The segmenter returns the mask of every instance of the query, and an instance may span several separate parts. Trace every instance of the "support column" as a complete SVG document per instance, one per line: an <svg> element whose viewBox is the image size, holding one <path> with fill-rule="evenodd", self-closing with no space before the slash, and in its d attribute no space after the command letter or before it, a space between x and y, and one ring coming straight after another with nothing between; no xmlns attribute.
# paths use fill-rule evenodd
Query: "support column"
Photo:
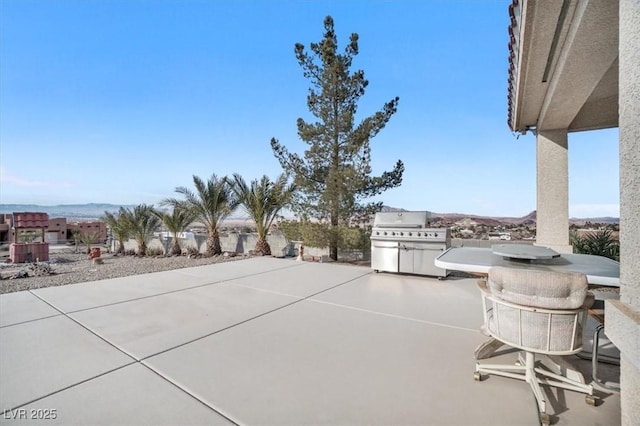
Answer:
<svg viewBox="0 0 640 426"><path fill-rule="evenodd" d="M568 154L567 129L539 131L536 138L537 150L537 210L536 245L547 246L561 253L569 253L573 251L569 241L568 186Z"/></svg>
<svg viewBox="0 0 640 426"><path fill-rule="evenodd" d="M620 301L607 301L605 333L621 351L621 422L623 426L640 425L640 405L637 398L640 393L640 191L640 0L619 0L619 82L620 188Z"/></svg>

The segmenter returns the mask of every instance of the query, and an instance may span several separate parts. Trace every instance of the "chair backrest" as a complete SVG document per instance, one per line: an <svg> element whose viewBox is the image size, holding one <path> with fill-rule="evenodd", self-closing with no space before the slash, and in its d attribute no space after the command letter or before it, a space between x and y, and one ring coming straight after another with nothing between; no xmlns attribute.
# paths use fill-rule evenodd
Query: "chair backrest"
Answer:
<svg viewBox="0 0 640 426"><path fill-rule="evenodd" d="M588 297L586 276L578 273L561 273L497 267L489 269L488 284L483 293L483 302L486 327L491 335L509 345L531 351L552 354L566 354L575 353L581 350L583 329L586 322L586 312L593 299Z"/></svg>
<svg viewBox="0 0 640 426"><path fill-rule="evenodd" d="M506 301L521 305L552 309L576 309L582 306L587 294L588 284L586 276L580 273L564 273L500 267L494 267L489 270L488 284L493 295Z"/></svg>

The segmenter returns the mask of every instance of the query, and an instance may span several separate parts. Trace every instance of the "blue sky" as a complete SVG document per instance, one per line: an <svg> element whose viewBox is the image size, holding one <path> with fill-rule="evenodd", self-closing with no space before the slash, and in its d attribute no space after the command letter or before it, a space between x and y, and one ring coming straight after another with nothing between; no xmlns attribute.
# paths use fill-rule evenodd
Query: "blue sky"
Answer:
<svg viewBox="0 0 640 426"><path fill-rule="evenodd" d="M359 107L360 118L374 113L395 96L400 96L399 110L372 143L372 165L376 174L392 168L398 158L405 162L404 184L377 197L387 205L413 210L521 217L536 208L535 139L531 134L517 138L508 130L506 109L508 0L376 1L61 1L1 0L0 11L0 203L55 204L102 202L118 204L156 203L174 194L175 186L192 186L192 176L229 175L236 172L251 180L264 174L274 177L282 171L269 146L270 137L276 137L292 151L302 153L306 145L297 139L296 118L311 119L306 107L307 82L292 52L296 41L307 45L322 38L324 16L333 16L341 50L352 31L360 35L360 51L352 69L363 69L370 83ZM569 135L570 215L576 217L619 216L618 130L607 130Z"/></svg>

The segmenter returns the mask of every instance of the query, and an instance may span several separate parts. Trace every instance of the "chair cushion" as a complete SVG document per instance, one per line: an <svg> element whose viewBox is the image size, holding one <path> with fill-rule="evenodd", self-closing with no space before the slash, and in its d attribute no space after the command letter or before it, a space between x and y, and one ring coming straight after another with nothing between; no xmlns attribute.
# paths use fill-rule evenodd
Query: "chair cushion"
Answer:
<svg viewBox="0 0 640 426"><path fill-rule="evenodd" d="M492 294L496 297L509 302L521 305L551 309L576 309L581 307L585 300L588 286L586 276L580 273L561 273L546 271L539 271L498 267L493 267L489 269L488 286Z"/></svg>

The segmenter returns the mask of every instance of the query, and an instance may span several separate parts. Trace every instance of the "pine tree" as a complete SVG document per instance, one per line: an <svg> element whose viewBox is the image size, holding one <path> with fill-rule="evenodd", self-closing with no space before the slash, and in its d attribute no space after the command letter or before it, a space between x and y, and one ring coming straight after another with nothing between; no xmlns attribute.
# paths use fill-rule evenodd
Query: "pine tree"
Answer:
<svg viewBox="0 0 640 426"><path fill-rule="evenodd" d="M368 83L362 70L350 71L353 59L358 53L358 34L352 34L343 54L339 54L333 19L328 15L324 21L324 36L320 43L310 43L310 54L300 42L295 45L295 55L303 71L304 77L310 80L311 85L307 98L308 108L317 121L310 124L301 118L297 120L298 135L309 147L302 157L290 152L274 137L271 141L272 149L284 170L293 177L298 190L294 201L296 211L304 216L325 220L329 223L330 258L337 261L339 234L339 226L347 224L357 215L372 213L380 209L382 203L366 202L372 197L401 184L404 167L402 161L398 160L393 170L372 177L370 140L381 131L397 109L398 96L386 103L381 110L355 124L358 102L365 92Z"/></svg>

